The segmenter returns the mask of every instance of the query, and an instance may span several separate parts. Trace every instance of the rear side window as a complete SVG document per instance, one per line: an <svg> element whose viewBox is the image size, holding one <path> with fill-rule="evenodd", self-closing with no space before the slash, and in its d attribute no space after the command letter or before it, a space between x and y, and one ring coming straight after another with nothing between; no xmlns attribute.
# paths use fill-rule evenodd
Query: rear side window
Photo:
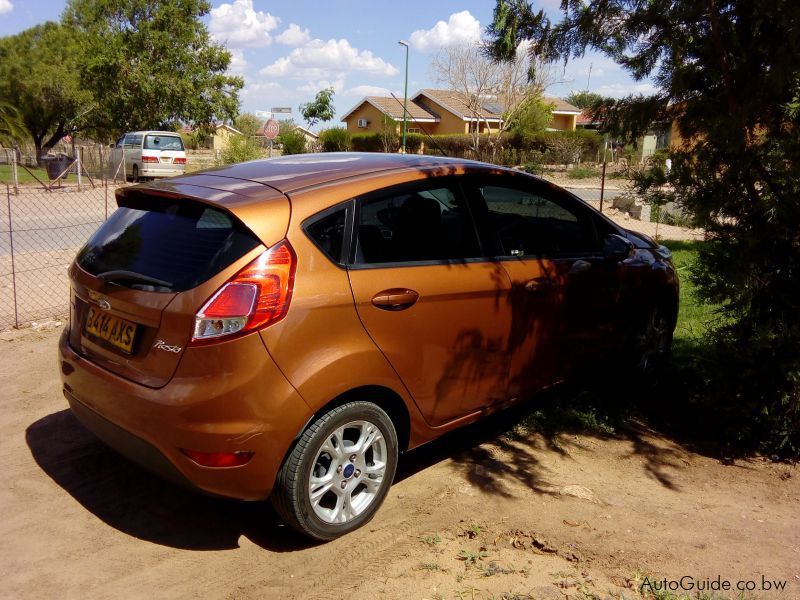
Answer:
<svg viewBox="0 0 800 600"><path fill-rule="evenodd" d="M80 267L91 274L130 288L161 292L178 292L193 288L212 277L259 245L260 241L234 217L225 212L198 202L183 200L170 201L143 197L114 212L80 251L76 260Z"/></svg>
<svg viewBox="0 0 800 600"><path fill-rule="evenodd" d="M324 254L335 263L340 264L344 263L343 250L345 235L347 209L342 207L329 214L316 219L304 227L307 234L311 239Z"/></svg>
<svg viewBox="0 0 800 600"><path fill-rule="evenodd" d="M456 189L448 187L409 189L361 201L357 226L356 264L370 264L454 260L481 257L481 252L477 237L464 202Z"/></svg>
<svg viewBox="0 0 800 600"><path fill-rule="evenodd" d="M145 136L144 143L144 149L155 150L164 150L183 151L184 149L182 139L178 136L159 135L153 134L149 134Z"/></svg>

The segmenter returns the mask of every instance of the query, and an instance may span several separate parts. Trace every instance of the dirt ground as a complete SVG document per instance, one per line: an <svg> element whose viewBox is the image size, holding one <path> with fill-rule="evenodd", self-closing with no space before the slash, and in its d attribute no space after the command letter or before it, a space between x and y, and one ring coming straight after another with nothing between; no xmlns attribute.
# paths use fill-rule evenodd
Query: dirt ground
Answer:
<svg viewBox="0 0 800 600"><path fill-rule="evenodd" d="M800 599L800 468L753 459L725 465L639 427L610 438L580 435L505 437L504 416L489 419L403 457L396 483L375 519L363 529L329 544L311 545L280 524L266 503L241 503L208 498L168 486L106 448L74 420L61 396L55 350L60 327L0 334L0 452L3 482L0 488L0 596L6 598L543 598L638 598L642 577L705 580L753 581L757 587L746 598ZM763 591L762 579L787 582L784 591Z"/></svg>

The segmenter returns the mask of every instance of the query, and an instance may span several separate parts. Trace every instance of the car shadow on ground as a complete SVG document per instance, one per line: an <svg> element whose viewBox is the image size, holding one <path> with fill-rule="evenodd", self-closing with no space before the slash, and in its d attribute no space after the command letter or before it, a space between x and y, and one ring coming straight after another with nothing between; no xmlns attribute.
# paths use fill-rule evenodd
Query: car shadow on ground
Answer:
<svg viewBox="0 0 800 600"><path fill-rule="evenodd" d="M310 547L310 543L282 524L268 502L242 502L209 497L165 482L129 461L105 445L79 423L69 410L61 410L35 422L26 429L26 441L35 460L42 470L86 509L108 525L133 537L170 547L195 550L221 550L239 548L239 537L244 535L252 542L273 551L292 551Z"/></svg>
<svg viewBox="0 0 800 600"><path fill-rule="evenodd" d="M131 536L167 547L196 550L238 549L241 536L266 549L278 552L298 551L315 545L282 524L268 502L242 502L209 497L166 483L111 450L81 426L69 410L58 411L35 422L26 429L26 441L38 466L92 514L112 527ZM539 451L556 451L568 457L574 433L602 438L626 439L630 444L631 454L640 457L645 473L670 489L679 491L670 474L680 467L680 445L667 435L665 445L651 442L660 435L632 415L631 394L647 393L633 388L575 385L559 386L527 402L493 414L401 457L395 483L450 458L452 470L485 493L509 496L509 483L517 482L539 494L557 494L536 456ZM596 412L598 402L603 408L601 415Z"/></svg>

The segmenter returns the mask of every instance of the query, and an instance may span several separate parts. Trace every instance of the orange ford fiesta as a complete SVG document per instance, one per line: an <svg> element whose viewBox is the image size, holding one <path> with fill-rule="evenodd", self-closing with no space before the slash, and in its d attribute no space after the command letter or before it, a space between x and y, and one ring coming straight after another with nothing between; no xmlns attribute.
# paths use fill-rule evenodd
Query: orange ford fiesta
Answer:
<svg viewBox="0 0 800 600"><path fill-rule="evenodd" d="M632 370L650 370L669 350L677 312L677 280L668 250L644 236L623 230L570 193L524 173L469 161L422 156L343 153L293 156L245 163L117 191L118 208L82 248L71 267L71 319L59 342L63 391L76 417L110 446L166 478L215 495L248 500L271 499L283 520L304 534L325 541L354 530L373 517L391 486L399 454L559 381L584 362L606 356L624 357Z"/></svg>

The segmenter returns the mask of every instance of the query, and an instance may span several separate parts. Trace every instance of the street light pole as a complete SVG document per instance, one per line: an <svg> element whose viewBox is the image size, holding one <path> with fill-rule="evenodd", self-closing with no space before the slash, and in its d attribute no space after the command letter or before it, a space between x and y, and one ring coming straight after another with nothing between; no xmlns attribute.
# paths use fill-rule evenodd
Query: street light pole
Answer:
<svg viewBox="0 0 800 600"><path fill-rule="evenodd" d="M402 153L405 154L406 152L407 124L407 119L408 79L408 70L409 44L401 39L398 43L405 47L406 54L405 61L405 80L404 84L403 123L402 148Z"/></svg>

